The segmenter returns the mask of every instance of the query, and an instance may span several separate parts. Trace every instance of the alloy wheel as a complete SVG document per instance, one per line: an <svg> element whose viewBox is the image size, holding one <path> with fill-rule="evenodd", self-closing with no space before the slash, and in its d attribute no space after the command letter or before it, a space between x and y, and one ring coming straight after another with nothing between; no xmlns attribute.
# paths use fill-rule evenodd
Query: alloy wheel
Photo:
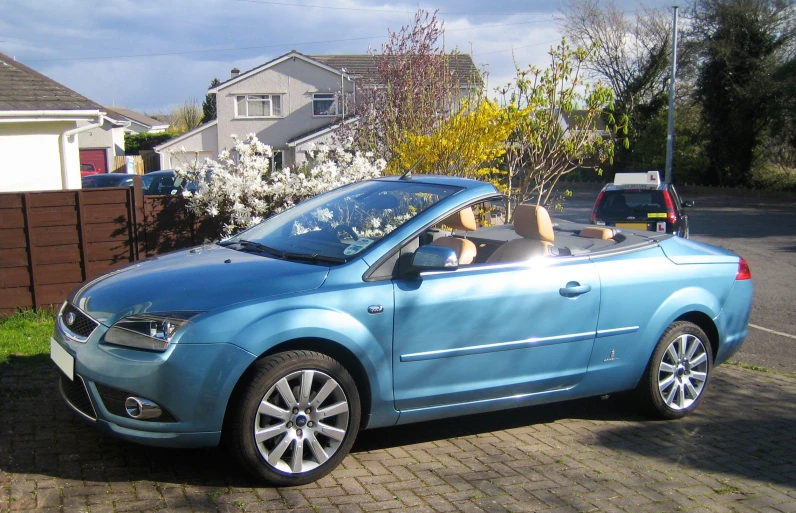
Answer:
<svg viewBox="0 0 796 513"><path fill-rule="evenodd" d="M668 345L658 368L658 390L662 399L669 408L678 411L687 409L699 398L703 391L708 377L709 363L705 345L701 339L689 333L683 333L678 336Z"/></svg>
<svg viewBox="0 0 796 513"><path fill-rule="evenodd" d="M331 458L341 448L349 426L349 402L343 389L337 381L325 373L317 370L302 369L288 374L276 381L263 396L254 420L253 434L256 445L264 461L276 470L286 474L302 474L314 470Z"/></svg>

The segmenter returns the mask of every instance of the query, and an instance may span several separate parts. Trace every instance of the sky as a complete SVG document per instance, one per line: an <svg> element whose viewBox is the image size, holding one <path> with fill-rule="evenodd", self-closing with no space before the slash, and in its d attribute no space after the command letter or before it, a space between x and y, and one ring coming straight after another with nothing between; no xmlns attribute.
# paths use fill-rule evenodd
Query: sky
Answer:
<svg viewBox="0 0 796 513"><path fill-rule="evenodd" d="M390 30L396 31L412 22L417 9L439 10L438 18L445 23L444 47L472 55L476 65L485 72L490 91L509 82L514 75L514 62L524 68L531 64L545 68L549 62L548 50L561 40L555 18L560 15L557 2L542 0L439 0L435 3L388 3L364 0L1 0L0 5L0 51L104 106L120 106L150 114L164 113L193 98L202 103L212 78L227 80L233 67L246 71L294 49L305 54L365 54L370 47L379 52ZM617 0L617 6L625 2L629 11L638 7L632 0Z"/></svg>

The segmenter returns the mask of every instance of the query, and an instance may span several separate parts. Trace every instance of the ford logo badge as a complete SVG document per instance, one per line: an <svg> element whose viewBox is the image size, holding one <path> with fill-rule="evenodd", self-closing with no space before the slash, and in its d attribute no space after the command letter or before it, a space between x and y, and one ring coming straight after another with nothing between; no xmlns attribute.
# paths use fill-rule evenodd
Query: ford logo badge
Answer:
<svg viewBox="0 0 796 513"><path fill-rule="evenodd" d="M65 317L65 321L68 326L69 326L73 325L76 319L76 315L72 312L68 312Z"/></svg>

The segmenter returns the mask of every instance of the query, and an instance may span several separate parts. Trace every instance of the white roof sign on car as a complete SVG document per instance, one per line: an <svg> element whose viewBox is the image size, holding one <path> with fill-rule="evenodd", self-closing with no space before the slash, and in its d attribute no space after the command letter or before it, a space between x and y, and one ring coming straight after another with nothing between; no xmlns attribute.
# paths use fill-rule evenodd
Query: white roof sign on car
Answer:
<svg viewBox="0 0 796 513"><path fill-rule="evenodd" d="M649 171L642 173L616 173L614 180L614 185L627 185L648 186L657 188L661 183L659 171Z"/></svg>

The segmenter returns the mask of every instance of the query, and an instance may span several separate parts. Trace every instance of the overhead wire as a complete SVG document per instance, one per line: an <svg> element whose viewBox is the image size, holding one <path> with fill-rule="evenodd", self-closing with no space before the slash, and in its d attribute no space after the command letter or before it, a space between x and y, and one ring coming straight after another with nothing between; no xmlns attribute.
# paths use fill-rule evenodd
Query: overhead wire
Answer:
<svg viewBox="0 0 796 513"><path fill-rule="evenodd" d="M384 39L389 36L368 36L362 37L302 42L285 43L266 45L196 50L190 50L174 52L148 53L106 56L71 57L61 58L37 59L29 59L25 62L54 62L77 61L99 60L172 56L196 54L222 52L275 48L282 47L291 47L331 43L357 41L377 39ZM513 23L488 25L484 25L473 27L454 29L446 29L446 32L454 32L475 30L541 23L546 22L550 20L533 20L533 21Z"/></svg>
<svg viewBox="0 0 796 513"><path fill-rule="evenodd" d="M27 59L26 62L34 63L82 61L89 61L177 56L252 50L262 50L276 48L291 47L381 39L387 39L387 35L299 42L262 45L164 52L115 55ZM325 6L274 1L270 0L236 0L241 2L294 7L390 13L410 13L415 11L404 11L364 8ZM483 25L454 29L445 29L446 32L455 32L470 31L511 26L529 25L554 21L554 16L522 22ZM509 52L519 49L555 43L555 41L547 41L523 46L516 46L508 49L474 54L480 56ZM487 15L518 16L527 13L474 13L441 12L437 14L474 16ZM640 11L636 9L624 13Z"/></svg>

